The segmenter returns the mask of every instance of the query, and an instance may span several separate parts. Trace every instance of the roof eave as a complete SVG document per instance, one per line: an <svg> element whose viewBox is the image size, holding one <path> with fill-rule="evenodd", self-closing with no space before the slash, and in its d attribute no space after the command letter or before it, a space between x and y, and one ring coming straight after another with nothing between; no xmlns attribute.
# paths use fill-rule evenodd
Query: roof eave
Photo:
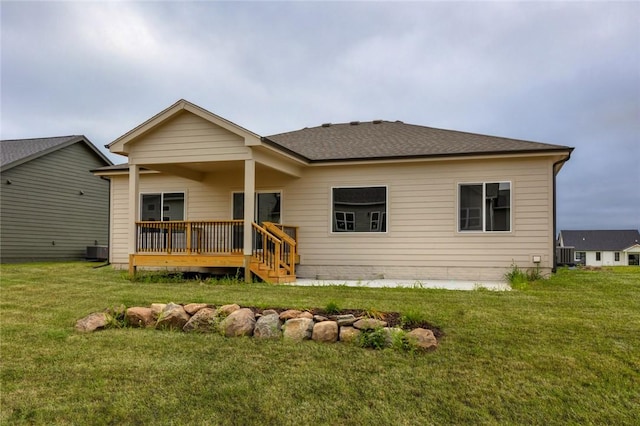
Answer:
<svg viewBox="0 0 640 426"><path fill-rule="evenodd" d="M388 156L382 157L361 157L328 159L306 159L311 164L323 164L334 163L338 164L349 163L403 161L412 160L418 161L423 160L455 159L458 158L462 159L479 158L498 157L505 158L510 157L533 156L546 156L563 153L569 156L574 148L570 147L556 149L534 150L504 151L478 152L456 153L449 153L422 155Z"/></svg>

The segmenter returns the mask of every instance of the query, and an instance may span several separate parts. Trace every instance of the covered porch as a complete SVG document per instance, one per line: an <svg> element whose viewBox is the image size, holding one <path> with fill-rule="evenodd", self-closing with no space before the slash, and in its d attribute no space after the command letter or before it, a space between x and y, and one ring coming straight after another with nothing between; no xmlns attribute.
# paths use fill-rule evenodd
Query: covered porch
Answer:
<svg viewBox="0 0 640 426"><path fill-rule="evenodd" d="M250 244L250 255L245 255L245 220L220 220L218 221L137 221L135 235L135 253L129 254L129 275L134 276L138 267L196 267L200 268L215 267L241 267L245 269L245 280L251 280L251 273L267 282L276 283L294 282L296 278L295 266L299 258L297 251L298 228L269 222L258 224L252 221L249 238Z"/></svg>

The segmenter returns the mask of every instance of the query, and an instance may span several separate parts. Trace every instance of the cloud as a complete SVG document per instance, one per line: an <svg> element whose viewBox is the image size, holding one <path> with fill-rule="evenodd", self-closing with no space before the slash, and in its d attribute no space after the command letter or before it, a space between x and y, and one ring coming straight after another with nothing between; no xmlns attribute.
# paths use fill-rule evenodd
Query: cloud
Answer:
<svg viewBox="0 0 640 426"><path fill-rule="evenodd" d="M84 133L98 145L106 144L179 99L187 99L256 132L265 135L331 122L382 119L574 146L574 155L558 176L558 210L562 226L601 227L614 223L639 228L640 101L640 3L534 2L461 3L429 2L320 3L316 2L3 2L1 18L2 52L1 137L13 138Z"/></svg>

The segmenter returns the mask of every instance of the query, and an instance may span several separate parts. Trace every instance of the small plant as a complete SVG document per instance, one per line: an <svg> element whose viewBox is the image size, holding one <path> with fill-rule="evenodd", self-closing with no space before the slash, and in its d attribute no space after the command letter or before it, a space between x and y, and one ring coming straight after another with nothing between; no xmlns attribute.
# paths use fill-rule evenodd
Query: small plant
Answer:
<svg viewBox="0 0 640 426"><path fill-rule="evenodd" d="M380 320L384 320L385 316L384 312L379 311L373 308L368 308L370 309L365 309L363 313L366 317L375 319Z"/></svg>
<svg viewBox="0 0 640 426"><path fill-rule="evenodd" d="M388 346L388 333L382 328L376 328L371 330L363 330L358 336L356 341L357 345L363 348L368 348L380 350Z"/></svg>
<svg viewBox="0 0 640 426"><path fill-rule="evenodd" d="M413 310L409 310L401 315L401 327L411 328L416 326L420 324L425 321L424 317L420 312Z"/></svg>
<svg viewBox="0 0 640 426"><path fill-rule="evenodd" d="M396 350L407 352L416 352L417 346L414 339L410 338L410 337L407 331L399 329L392 331L391 338L391 347Z"/></svg>
<svg viewBox="0 0 640 426"><path fill-rule="evenodd" d="M106 328L124 328L126 325L125 312L126 314L126 308L125 305L115 306L105 310L107 324Z"/></svg>
<svg viewBox="0 0 640 426"><path fill-rule="evenodd" d="M542 280L545 278L541 274L539 265L540 264L536 265L535 269L530 269L527 273L527 278L529 282L530 282Z"/></svg>
<svg viewBox="0 0 640 426"><path fill-rule="evenodd" d="M526 271L519 268L514 262L511 266L511 270L507 272L504 276L507 281L511 284L512 288L514 288L522 290L527 288L529 283L536 281L543 280L544 278L540 271L539 264L534 269L530 269Z"/></svg>
<svg viewBox="0 0 640 426"><path fill-rule="evenodd" d="M325 309L326 313L331 314L338 314L340 311L338 304L334 301L329 301L325 307Z"/></svg>
<svg viewBox="0 0 640 426"><path fill-rule="evenodd" d="M507 282L508 282L512 285L524 284L528 281L526 271L521 270L514 261L511 265L511 268L504 276Z"/></svg>

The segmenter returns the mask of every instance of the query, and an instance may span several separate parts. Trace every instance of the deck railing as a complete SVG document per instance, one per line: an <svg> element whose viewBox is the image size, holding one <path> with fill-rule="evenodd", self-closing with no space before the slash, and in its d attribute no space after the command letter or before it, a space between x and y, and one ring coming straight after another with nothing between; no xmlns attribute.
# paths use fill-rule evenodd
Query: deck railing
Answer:
<svg viewBox="0 0 640 426"><path fill-rule="evenodd" d="M145 221L137 222L137 243L136 252L141 253L188 253L243 253L243 220L229 220L227 221Z"/></svg>

